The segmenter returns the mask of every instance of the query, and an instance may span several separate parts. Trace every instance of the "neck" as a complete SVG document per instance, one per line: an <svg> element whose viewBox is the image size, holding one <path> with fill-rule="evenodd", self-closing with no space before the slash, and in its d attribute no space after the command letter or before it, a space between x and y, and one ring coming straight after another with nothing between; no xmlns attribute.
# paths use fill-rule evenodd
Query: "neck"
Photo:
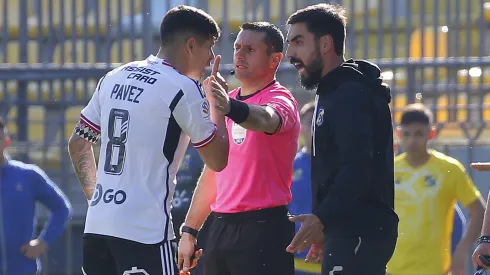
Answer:
<svg viewBox="0 0 490 275"><path fill-rule="evenodd" d="M261 77L260 79L240 80L241 84L240 91L240 95L243 96L247 96L253 94L262 89L271 82L275 79L275 74L272 74L265 77Z"/></svg>
<svg viewBox="0 0 490 275"><path fill-rule="evenodd" d="M430 157L430 154L428 150L426 148L424 151L418 152L407 153L406 156L406 160L411 166L416 167L420 166L426 163Z"/></svg>
<svg viewBox="0 0 490 275"><path fill-rule="evenodd" d="M165 60L178 70L181 74L187 75L188 68L188 64L183 59L179 58L179 54L175 54L178 52L172 46L166 48L160 47L158 52L156 56L161 59Z"/></svg>
<svg viewBox="0 0 490 275"><path fill-rule="evenodd" d="M341 56L334 55L332 58L328 58L328 60L325 60L322 72L322 77L325 77L328 73L336 68L345 61L345 59L343 55Z"/></svg>

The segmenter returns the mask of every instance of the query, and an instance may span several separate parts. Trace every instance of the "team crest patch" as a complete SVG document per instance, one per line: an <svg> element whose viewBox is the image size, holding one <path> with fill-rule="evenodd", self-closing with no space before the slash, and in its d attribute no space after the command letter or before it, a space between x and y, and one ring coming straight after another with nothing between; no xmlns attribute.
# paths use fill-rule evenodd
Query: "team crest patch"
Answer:
<svg viewBox="0 0 490 275"><path fill-rule="evenodd" d="M238 124L237 125L234 121L232 127L232 137L234 141L237 145L241 145L244 141L246 137L247 133L247 130Z"/></svg>
<svg viewBox="0 0 490 275"><path fill-rule="evenodd" d="M321 126L323 124L324 120L324 110L322 107L320 110L319 108L317 115L316 122L315 122L317 126Z"/></svg>
<svg viewBox="0 0 490 275"><path fill-rule="evenodd" d="M203 118L208 119L209 119L210 115L210 108L209 104L207 100L206 100L202 103L201 107L201 111Z"/></svg>
<svg viewBox="0 0 490 275"><path fill-rule="evenodd" d="M431 175L426 175L424 181L426 186L428 187L432 187L437 185L435 178Z"/></svg>

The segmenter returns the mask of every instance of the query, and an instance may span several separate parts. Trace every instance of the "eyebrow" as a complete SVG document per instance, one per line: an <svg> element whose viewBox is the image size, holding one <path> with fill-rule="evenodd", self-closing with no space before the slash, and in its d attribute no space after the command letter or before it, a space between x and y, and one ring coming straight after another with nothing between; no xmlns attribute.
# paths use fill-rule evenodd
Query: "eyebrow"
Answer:
<svg viewBox="0 0 490 275"><path fill-rule="evenodd" d="M294 41L304 37L304 36L300 34L295 36L291 39L289 40L286 41L289 42L294 42Z"/></svg>

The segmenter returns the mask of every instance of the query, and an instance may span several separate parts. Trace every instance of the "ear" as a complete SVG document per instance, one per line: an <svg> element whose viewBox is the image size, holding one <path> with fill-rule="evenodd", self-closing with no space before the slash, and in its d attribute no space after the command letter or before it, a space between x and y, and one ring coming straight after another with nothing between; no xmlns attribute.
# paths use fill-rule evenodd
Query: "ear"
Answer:
<svg viewBox="0 0 490 275"><path fill-rule="evenodd" d="M325 35L320 38L319 43L320 52L323 54L330 53L328 52L334 51L334 48L333 39L331 35Z"/></svg>
<svg viewBox="0 0 490 275"><path fill-rule="evenodd" d="M11 139L8 137L6 137L4 141L4 147L8 147L11 143Z"/></svg>
<svg viewBox="0 0 490 275"><path fill-rule="evenodd" d="M283 58L283 53L273 53L272 56L272 61L270 65L271 68L277 68L281 62Z"/></svg>
<svg viewBox="0 0 490 275"><path fill-rule="evenodd" d="M429 140L431 140L435 138L437 133L437 128L434 126L432 126L429 133Z"/></svg>
<svg viewBox="0 0 490 275"><path fill-rule="evenodd" d="M402 126L397 126L395 130L396 136L399 138L402 136L401 127Z"/></svg>
<svg viewBox="0 0 490 275"><path fill-rule="evenodd" d="M186 49L189 54L193 54L194 51L196 47L197 41L196 41L195 37L191 36L186 41Z"/></svg>

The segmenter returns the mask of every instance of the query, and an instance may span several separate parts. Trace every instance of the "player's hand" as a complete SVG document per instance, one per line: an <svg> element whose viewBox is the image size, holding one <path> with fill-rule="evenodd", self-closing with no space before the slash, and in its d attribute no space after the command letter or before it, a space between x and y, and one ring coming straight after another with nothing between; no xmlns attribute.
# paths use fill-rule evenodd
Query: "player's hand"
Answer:
<svg viewBox="0 0 490 275"><path fill-rule="evenodd" d="M43 240L37 239L33 239L35 240L32 240L27 244L21 246L20 250L23 255L28 258L32 259L36 259L40 257L47 249L47 245Z"/></svg>
<svg viewBox="0 0 490 275"><path fill-rule="evenodd" d="M452 275L465 275L466 273L465 268L466 270L467 260L467 253L468 249L465 245L458 244L452 257L452 261L450 270Z"/></svg>
<svg viewBox="0 0 490 275"><path fill-rule="evenodd" d="M197 240L191 235L187 233L183 233L181 238L179 242L178 253L178 267L180 271L184 273L184 274L197 265L197 262L203 252L202 249L196 250ZM194 258L191 263L191 259L194 255Z"/></svg>
<svg viewBox="0 0 490 275"><path fill-rule="evenodd" d="M292 222L302 222L299 230L286 250L291 253L302 252L306 250L313 243L319 242L323 235L323 229L324 227L318 217L312 214L307 214L303 215L295 216L288 218Z"/></svg>
<svg viewBox="0 0 490 275"><path fill-rule="evenodd" d="M480 243L476 248L472 256L472 259L474 267L477 268L478 266L482 267L486 269L490 269L490 266L485 266L479 258L480 255L490 255L490 244L488 243Z"/></svg>
<svg viewBox="0 0 490 275"><path fill-rule="evenodd" d="M475 163L471 163L470 166L471 168L476 170L479 171L490 171L490 162L479 162Z"/></svg>
<svg viewBox="0 0 490 275"><path fill-rule="evenodd" d="M223 76L219 73L219 68L221 57L221 55L217 55L215 58L210 76L214 76L216 80L223 88L227 93L228 91L228 85L226 81Z"/></svg>
<svg viewBox="0 0 490 275"><path fill-rule="evenodd" d="M316 242L312 244L310 249L305 259L306 262L314 262L319 263L322 261L323 257L323 242Z"/></svg>

